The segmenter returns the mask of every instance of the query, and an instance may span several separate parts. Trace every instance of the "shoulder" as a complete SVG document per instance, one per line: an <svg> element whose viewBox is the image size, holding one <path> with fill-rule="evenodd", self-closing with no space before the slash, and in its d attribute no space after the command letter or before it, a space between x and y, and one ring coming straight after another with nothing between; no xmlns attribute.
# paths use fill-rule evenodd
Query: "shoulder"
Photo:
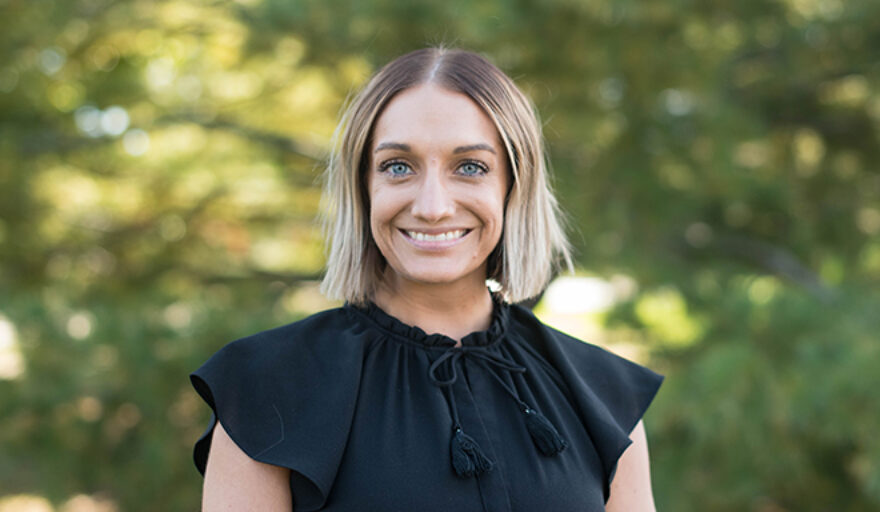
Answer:
<svg viewBox="0 0 880 512"><path fill-rule="evenodd" d="M333 338L345 331L348 317L345 308L335 308L313 314L297 321L284 325L268 329L237 339L228 345L241 350L254 350L292 343L313 343L324 338Z"/></svg>
<svg viewBox="0 0 880 512"><path fill-rule="evenodd" d="M637 403L645 406L651 401L663 378L646 367L618 355L600 346L586 342L543 323L529 310L519 306L512 306L510 310L511 318L509 323L511 338L516 342L526 346L551 367L575 396L576 401L583 399L594 409L601 409L615 417L626 403L640 409ZM632 428L640 415L626 419L624 428Z"/></svg>
<svg viewBox="0 0 880 512"><path fill-rule="evenodd" d="M663 378L651 370L639 364L597 345L589 343L560 331L543 323L530 311L516 306L512 311L513 316L519 320L510 323L519 327L520 334L528 337L528 341L538 350L576 387L585 387L612 402L634 400L642 402L651 400L662 382Z"/></svg>
<svg viewBox="0 0 880 512"><path fill-rule="evenodd" d="M581 363L591 362L596 363L608 362L613 363L621 362L626 360L604 348L580 339L563 332L544 323L529 309L513 304L510 308L510 328L518 337L526 342L546 357L560 357L577 360Z"/></svg>
<svg viewBox="0 0 880 512"><path fill-rule="evenodd" d="M245 362L270 364L282 361L290 362L292 357L296 360L303 358L327 357L340 358L346 352L358 349L359 344L351 342L351 338L356 336L356 332L353 328L353 320L345 308L336 308L317 313L297 321L281 326L269 329L232 341L220 349L211 359L222 358L234 358L240 363Z"/></svg>
<svg viewBox="0 0 880 512"><path fill-rule="evenodd" d="M316 386L320 381L323 388L333 387L328 377L335 374L352 375L359 374L369 337L346 308L336 308L312 315L296 322L263 331L232 341L213 354L204 364L191 374L191 379L198 392L211 403L211 395L225 394L238 400L239 395L246 401L244 390L251 394L273 394L296 385Z"/></svg>

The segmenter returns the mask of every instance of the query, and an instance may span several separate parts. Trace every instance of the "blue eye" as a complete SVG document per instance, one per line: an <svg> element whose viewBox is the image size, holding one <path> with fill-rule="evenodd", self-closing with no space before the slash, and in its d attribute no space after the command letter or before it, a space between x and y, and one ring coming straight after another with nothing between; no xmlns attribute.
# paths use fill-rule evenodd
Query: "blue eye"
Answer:
<svg viewBox="0 0 880 512"><path fill-rule="evenodd" d="M459 172L464 175L469 176L473 176L485 174L488 171L486 167L476 162L464 162L459 168Z"/></svg>
<svg viewBox="0 0 880 512"><path fill-rule="evenodd" d="M403 162L397 161L392 161L382 165L380 170L383 172L386 172L392 176L403 176L407 175L411 173L411 169L409 165Z"/></svg>

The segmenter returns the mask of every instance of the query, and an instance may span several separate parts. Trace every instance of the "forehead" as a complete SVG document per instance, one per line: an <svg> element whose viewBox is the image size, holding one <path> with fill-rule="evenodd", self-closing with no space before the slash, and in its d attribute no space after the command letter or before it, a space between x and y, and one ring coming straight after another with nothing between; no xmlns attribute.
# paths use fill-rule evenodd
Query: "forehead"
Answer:
<svg viewBox="0 0 880 512"><path fill-rule="evenodd" d="M433 84L425 84L400 92L388 103L376 122L372 139L372 150L384 142L402 143L419 147L434 147L438 148L468 144L483 143L492 145L500 155L500 139L497 129L488 115L467 95L449 90Z"/></svg>

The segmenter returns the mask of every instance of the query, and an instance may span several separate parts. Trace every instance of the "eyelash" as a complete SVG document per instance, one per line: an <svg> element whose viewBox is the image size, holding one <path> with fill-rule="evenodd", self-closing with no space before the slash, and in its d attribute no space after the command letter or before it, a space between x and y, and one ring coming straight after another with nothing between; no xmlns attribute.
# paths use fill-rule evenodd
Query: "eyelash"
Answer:
<svg viewBox="0 0 880 512"><path fill-rule="evenodd" d="M488 173L490 169L486 165L479 161L473 160L464 160L458 167L458 169L466 165L473 165L479 168L479 173L471 174L467 176L482 176Z"/></svg>
<svg viewBox="0 0 880 512"><path fill-rule="evenodd" d="M394 177L402 177L407 175L394 175L389 172L390 168L395 165L400 164L407 166L411 171L411 166L406 162L398 159L394 159L383 162L379 165L379 173L386 173Z"/></svg>
<svg viewBox="0 0 880 512"><path fill-rule="evenodd" d="M390 174L389 169L393 166L399 164L406 165L411 171L412 167L408 163L402 160L394 159L380 163L378 171L381 173L387 173L393 177L403 177L409 174ZM465 165L475 165L479 170L478 172L471 174L464 174L464 176L483 176L489 172L489 168L482 162L475 160L465 160L460 163L457 169L461 169Z"/></svg>

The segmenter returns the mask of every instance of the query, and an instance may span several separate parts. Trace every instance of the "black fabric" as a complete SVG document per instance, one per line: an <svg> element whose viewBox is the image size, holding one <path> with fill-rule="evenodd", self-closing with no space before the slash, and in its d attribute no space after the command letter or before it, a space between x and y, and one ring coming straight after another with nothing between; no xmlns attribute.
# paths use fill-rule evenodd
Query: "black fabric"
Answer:
<svg viewBox="0 0 880 512"><path fill-rule="evenodd" d="M194 446L196 468L204 474L214 426L218 418L235 443L254 460L290 468L294 511L467 511L603 510L618 459L630 442L628 437L658 390L662 377L643 367L545 326L524 308L497 303L489 330L465 336L459 348L451 338L404 324L372 304L362 309L350 305L316 314L304 320L229 343L191 375L192 384L215 413L206 432ZM449 446L457 423L491 463L491 469L464 478L453 470ZM541 450L530 433L523 407L540 413L564 444L562 451Z"/></svg>

